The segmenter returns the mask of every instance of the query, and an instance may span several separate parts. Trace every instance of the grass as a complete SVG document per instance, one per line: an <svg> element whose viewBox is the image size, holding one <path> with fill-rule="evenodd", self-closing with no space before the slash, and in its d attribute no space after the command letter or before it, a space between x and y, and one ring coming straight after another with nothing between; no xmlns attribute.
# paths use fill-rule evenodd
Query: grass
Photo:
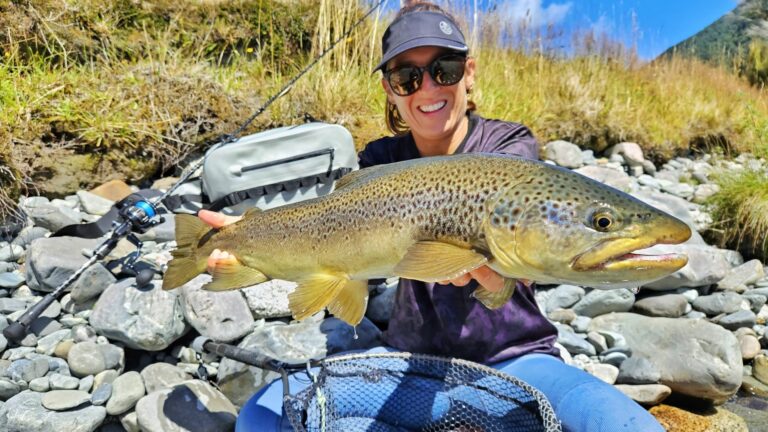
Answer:
<svg viewBox="0 0 768 432"><path fill-rule="evenodd" d="M768 261L768 198L768 172L763 170L746 169L740 172L723 174L716 180L722 190L710 199L709 204L715 221L708 233L708 237L722 247L729 247L738 250L746 257L758 257L764 262Z"/></svg>
<svg viewBox="0 0 768 432"><path fill-rule="evenodd" d="M306 64L355 22L369 7L354 1L279 0L117 2L32 0L22 3L4 1L0 8L0 100L0 200L7 208L19 194L65 195L116 177L138 183L174 170L177 165L202 150L219 135L232 131ZM578 56L563 56L545 48L548 36L510 27L496 17L480 15L479 30L470 42L478 61L478 81L471 96L484 116L526 123L542 143L563 138L598 152L617 142L636 141L656 163L698 151L711 151L730 156L745 152L768 157L768 100L763 89L754 87L731 71L675 56L649 63L638 62L630 50L588 34L573 43ZM246 133L301 121L304 113L348 127L358 147L386 133L383 120L384 95L377 75L369 73L380 54L380 38L391 15L366 20L252 124ZM471 10L455 11L464 22L473 19ZM516 44L503 46L497 42L503 34Z"/></svg>

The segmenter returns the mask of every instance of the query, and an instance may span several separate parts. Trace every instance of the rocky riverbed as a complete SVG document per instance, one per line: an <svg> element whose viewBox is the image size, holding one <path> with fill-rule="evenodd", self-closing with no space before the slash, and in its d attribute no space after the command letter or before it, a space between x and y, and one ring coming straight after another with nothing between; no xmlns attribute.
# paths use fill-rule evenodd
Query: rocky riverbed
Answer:
<svg viewBox="0 0 768 432"><path fill-rule="evenodd" d="M174 246L174 220L170 219L139 236L144 243L137 267L159 270L154 280L141 288L122 266L135 247L124 240L106 259L90 267L61 299L53 303L31 326L31 334L14 347L0 335L0 431L177 431L231 431L240 405L277 374L205 353L201 355L189 347L197 335L251 349L283 361L299 362L347 350L376 346L390 314L395 285L372 286L367 318L355 330L336 319L318 315L300 323L291 321L286 297L295 284L285 281L272 281L242 290L217 293L200 290L208 276L203 274L176 291L161 290L161 273ZM540 308L559 329L559 342L564 359L610 383L649 408L672 431L768 431L768 338L766 334L768 283L764 262L745 260L738 252L712 247L696 233L686 244L654 248L687 252L690 264L676 273L639 290L596 290L568 285L539 287L537 298ZM5 327L82 266L102 239L48 238L49 233L69 224L96 220L131 189L118 182L61 199L30 197L20 200L28 219L25 228L0 242L0 329ZM616 145L598 158L570 143L559 141L546 145L546 159L612 185L677 216L700 232L712 221L700 203L717 188L709 179L713 172L748 168L766 169L765 162L744 156L731 160L677 158L657 169L632 142Z"/></svg>

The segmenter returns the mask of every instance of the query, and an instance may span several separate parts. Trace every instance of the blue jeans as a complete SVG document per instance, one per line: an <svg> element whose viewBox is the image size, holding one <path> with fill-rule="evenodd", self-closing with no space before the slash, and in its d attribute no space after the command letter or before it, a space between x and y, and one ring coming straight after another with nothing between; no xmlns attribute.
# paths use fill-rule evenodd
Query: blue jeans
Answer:
<svg viewBox="0 0 768 432"><path fill-rule="evenodd" d="M566 432L611 432L615 431L664 432L663 428L650 413L612 386L577 368L567 365L558 358L543 354L529 354L520 357L489 365L494 368L513 376L536 388L547 397ZM282 415L282 382L278 379L262 389L246 402L237 418L236 432L259 431L293 431L288 422ZM289 380L291 392L295 393L309 386L310 380L305 371L290 375ZM380 347L367 351L372 353L394 351L392 348Z"/></svg>

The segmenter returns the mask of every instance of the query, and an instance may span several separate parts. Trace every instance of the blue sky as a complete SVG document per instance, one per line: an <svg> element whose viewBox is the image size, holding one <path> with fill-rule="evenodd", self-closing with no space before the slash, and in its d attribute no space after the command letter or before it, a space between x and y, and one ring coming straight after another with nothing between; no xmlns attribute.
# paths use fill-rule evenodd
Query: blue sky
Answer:
<svg viewBox="0 0 768 432"><path fill-rule="evenodd" d="M510 20L527 19L534 26L544 26L550 24L562 29L593 29L599 32L603 32L629 45L635 41L640 58L650 60L672 45L693 35L738 5L739 0L536 0L479 0L478 3L487 5L496 4Z"/></svg>

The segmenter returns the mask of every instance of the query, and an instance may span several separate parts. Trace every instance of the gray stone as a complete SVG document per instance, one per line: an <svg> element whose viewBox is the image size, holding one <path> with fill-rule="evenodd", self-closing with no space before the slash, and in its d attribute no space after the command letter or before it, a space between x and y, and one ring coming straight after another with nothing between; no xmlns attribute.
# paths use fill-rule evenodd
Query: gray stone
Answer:
<svg viewBox="0 0 768 432"><path fill-rule="evenodd" d="M22 247L26 249L34 240L45 237L50 231L42 227L28 226L21 230L17 236L11 242L11 244L17 245Z"/></svg>
<svg viewBox="0 0 768 432"><path fill-rule="evenodd" d="M605 150L605 156L610 157L617 154L622 156L623 162L630 167L639 166L643 166L643 162L645 161L642 148L637 143L629 142L624 142L615 145Z"/></svg>
<svg viewBox="0 0 768 432"><path fill-rule="evenodd" d="M748 361L753 359L759 354L761 350L761 346L759 341L757 337L753 335L747 334L742 335L737 335L739 341L742 357L743 360Z"/></svg>
<svg viewBox="0 0 768 432"><path fill-rule="evenodd" d="M47 376L44 377L36 378L29 382L29 389L33 391L40 392L46 392L50 390L50 378Z"/></svg>
<svg viewBox="0 0 768 432"><path fill-rule="evenodd" d="M712 183L706 184L701 184L695 187L695 190L692 199L693 202L701 204L705 203L708 199L717 193L720 189L719 185Z"/></svg>
<svg viewBox="0 0 768 432"><path fill-rule="evenodd" d="M742 295L742 299L747 300L750 305L750 310L755 313L759 313L762 308L766 303L768 299L765 295L757 294L753 294L749 291Z"/></svg>
<svg viewBox="0 0 768 432"><path fill-rule="evenodd" d="M598 354L602 353L608 349L607 344L606 338L598 332L588 332L586 340L594 346L597 353Z"/></svg>
<svg viewBox="0 0 768 432"><path fill-rule="evenodd" d="M97 297L109 286L113 284L116 280L115 276L100 263L97 263L87 268L79 278L72 285L70 294L73 301L79 304L82 304Z"/></svg>
<svg viewBox="0 0 768 432"><path fill-rule="evenodd" d="M385 282L376 287L369 286L369 291L371 294L365 316L375 323L388 323L391 316L395 301L395 296L400 279L396 279L389 283Z"/></svg>
<svg viewBox="0 0 768 432"><path fill-rule="evenodd" d="M20 385L14 382L9 379L4 377L0 377L0 400L5 401L11 398L21 392L22 390Z"/></svg>
<svg viewBox="0 0 768 432"><path fill-rule="evenodd" d="M101 347L93 342L87 341L73 345L69 352L67 360L72 373L78 377L83 377L89 375L94 375L99 373L106 369L106 361Z"/></svg>
<svg viewBox="0 0 768 432"><path fill-rule="evenodd" d="M623 171L604 167L595 165L596 166L586 166L573 170L576 172L606 184L622 191L628 191L631 189L632 179Z"/></svg>
<svg viewBox="0 0 768 432"><path fill-rule="evenodd" d="M741 293L747 290L747 286L755 283L759 280L766 276L762 264L758 259L754 259L745 263L730 270L723 279L719 281L717 287L720 289L734 291Z"/></svg>
<svg viewBox="0 0 768 432"><path fill-rule="evenodd" d="M35 335L39 338L42 338L54 333L62 329L62 325L54 319L49 317L44 317L42 316L32 321L29 328L30 332Z"/></svg>
<svg viewBox="0 0 768 432"><path fill-rule="evenodd" d="M75 390L53 390L44 394L41 400L42 405L47 409L55 411L62 411L77 407L90 401L90 395L86 392Z"/></svg>
<svg viewBox="0 0 768 432"><path fill-rule="evenodd" d="M104 383L97 388L91 395L91 403L97 406L101 406L107 403L111 396L112 392L112 383Z"/></svg>
<svg viewBox="0 0 768 432"><path fill-rule="evenodd" d="M562 323L567 324L571 323L577 316L573 310L569 309L557 309L548 313L547 316L549 320Z"/></svg>
<svg viewBox="0 0 768 432"><path fill-rule="evenodd" d="M550 294L546 302L546 306L545 308L547 312L559 309L565 309L571 307L584 297L585 291L583 287L571 285L561 285L550 291Z"/></svg>
<svg viewBox="0 0 768 432"><path fill-rule="evenodd" d="M140 289L135 286L135 279L127 278L112 285L99 297L90 316L90 323L99 333L112 339L121 341L131 348L152 351L161 351L187 332L188 328L184 320L181 303L176 291L163 291L161 285L162 281L152 281L148 287Z"/></svg>
<svg viewBox="0 0 768 432"><path fill-rule="evenodd" d="M768 385L768 355L764 354L760 354L754 358L752 371L753 373L753 377L764 384Z"/></svg>
<svg viewBox="0 0 768 432"><path fill-rule="evenodd" d="M239 290L221 291L208 291L201 288L203 284L208 283L211 278L208 274L203 274L184 284L181 290L181 294L184 316L188 322L202 335L219 342L231 342L237 340L250 333L254 324L254 319L247 302Z"/></svg>
<svg viewBox="0 0 768 432"><path fill-rule="evenodd" d="M96 407L85 404L81 408L58 412L49 410L43 407L42 400L44 394L30 391L25 391L8 400L0 409L0 430L12 432L29 431L42 431L92 432L96 430L106 417L106 410L102 407Z"/></svg>
<svg viewBox="0 0 768 432"><path fill-rule="evenodd" d="M614 384L619 372L618 368L614 366L609 364L604 364L597 363L591 364L585 366L584 370L594 376L609 384Z"/></svg>
<svg viewBox="0 0 768 432"><path fill-rule="evenodd" d="M571 320L570 326L577 332L582 333L586 333L590 322L592 318L583 316L577 316L572 322Z"/></svg>
<svg viewBox="0 0 768 432"><path fill-rule="evenodd" d="M636 402L642 405L649 406L657 405L664 401L667 397L671 395L672 391L669 387L662 384L629 385L623 384L617 384L616 388Z"/></svg>
<svg viewBox="0 0 768 432"><path fill-rule="evenodd" d="M81 190L76 192L77 196L84 211L90 214L95 215L102 216L109 212L111 208L116 202L113 201L87 191Z"/></svg>
<svg viewBox="0 0 768 432"><path fill-rule="evenodd" d="M86 257L82 255L81 250L92 250L100 244L100 239L84 239L73 237L54 237L52 238L41 238L34 241L27 250L26 265L26 278L28 286L33 290L49 292L58 287L87 261Z"/></svg>
<svg viewBox="0 0 768 432"><path fill-rule="evenodd" d="M750 310L739 310L739 311L729 314L717 321L717 323L723 327L730 330L735 330L739 328L746 327L750 328L756 324L756 314Z"/></svg>
<svg viewBox="0 0 768 432"><path fill-rule="evenodd" d="M630 291L626 289L602 290L595 289L587 294L577 303L573 306L573 310L579 315L593 317L613 312L625 312L630 310L634 302L635 298L634 294Z"/></svg>
<svg viewBox="0 0 768 432"><path fill-rule="evenodd" d="M730 269L731 265L728 260L725 251L705 244L694 244L690 241L679 245L656 245L643 251L651 254L682 253L688 255L688 263L683 268L664 278L646 285L642 288L656 290L669 290L684 287L693 287L708 286L716 283L721 280Z"/></svg>
<svg viewBox="0 0 768 432"><path fill-rule="evenodd" d="M142 377L138 372L130 371L116 378L112 384L112 392L111 396L106 404L106 410L109 415L118 415L126 412L135 406L138 401L145 395L145 389Z"/></svg>
<svg viewBox="0 0 768 432"><path fill-rule="evenodd" d="M719 292L711 295L697 297L692 304L693 308L706 314L712 316L725 313L726 315L740 310L742 301L741 296L733 292Z"/></svg>
<svg viewBox="0 0 768 432"><path fill-rule="evenodd" d="M288 304L288 295L295 290L296 283L287 281L273 279L269 281L249 287L241 290L255 319L269 318L290 317L291 313Z"/></svg>
<svg viewBox="0 0 768 432"><path fill-rule="evenodd" d="M32 380L46 375L49 369L48 359L43 358L39 358L34 360L26 359L20 359L11 363L6 373L8 377L15 381L20 381L22 380L28 382Z"/></svg>
<svg viewBox="0 0 768 432"><path fill-rule="evenodd" d="M94 381L94 377L93 375L89 375L85 377L84 377L79 380L78 386L78 390L85 391L89 392L92 388Z"/></svg>
<svg viewBox="0 0 768 432"><path fill-rule="evenodd" d="M22 311L26 310L28 304L26 301L13 298L0 298L0 314L9 314L15 312Z"/></svg>
<svg viewBox="0 0 768 432"><path fill-rule="evenodd" d="M596 348L583 337L575 333L569 327L557 324L556 326L558 329L558 337L557 342L566 348L571 355L582 354L592 356L596 355Z"/></svg>
<svg viewBox="0 0 768 432"><path fill-rule="evenodd" d="M24 284L25 278L17 271L10 272L0 273L0 288L11 289L11 290L15 289Z"/></svg>
<svg viewBox="0 0 768 432"><path fill-rule="evenodd" d="M238 346L287 363L302 363L314 358L322 358L335 353L359 349L365 349L380 345L380 330L366 318L357 327L358 338L355 339L352 327L335 318L323 319L319 314L301 322L288 324L279 321L267 322L262 320L258 321L254 332L242 340ZM277 374L225 358L221 362L217 376L219 389L236 404L241 406L248 398L265 384L276 378Z"/></svg>
<svg viewBox="0 0 768 432"><path fill-rule="evenodd" d="M141 371L141 375L145 384L147 395L155 391L170 388L185 381L192 379L192 377L177 367L167 363L155 363L147 366Z"/></svg>
<svg viewBox="0 0 768 432"><path fill-rule="evenodd" d="M78 389L79 384L80 380L75 377L58 374L58 373L49 375L50 383L50 388L53 390L73 390Z"/></svg>
<svg viewBox="0 0 768 432"><path fill-rule="evenodd" d="M106 370L94 376L94 382L93 387L97 388L104 384L109 383L109 384L113 383L115 379L119 376L118 372L114 370Z"/></svg>
<svg viewBox="0 0 768 432"><path fill-rule="evenodd" d="M611 352L607 354L603 353L600 359L602 363L609 364L618 367L629 358L626 353L620 352Z"/></svg>
<svg viewBox="0 0 768 432"><path fill-rule="evenodd" d="M20 246L4 242L0 250L0 261L9 262L15 262L24 256L24 249Z"/></svg>
<svg viewBox="0 0 768 432"><path fill-rule="evenodd" d="M577 145L566 141L559 140L547 143L544 149L545 159L553 161L560 166L568 168L580 168L583 164L583 158L581 150Z"/></svg>
<svg viewBox="0 0 768 432"><path fill-rule="evenodd" d="M223 395L217 390L205 382L194 380L176 386L170 389L156 391L138 401L136 412L139 425L142 431L151 432L171 432L189 430L193 430L197 432L215 432L233 429L237 416L237 408Z"/></svg>
<svg viewBox="0 0 768 432"><path fill-rule="evenodd" d="M668 294L657 296L647 297L636 301L633 307L635 311L644 315L675 318L682 316L685 312L688 305L688 301L684 296L677 294Z"/></svg>
<svg viewBox="0 0 768 432"><path fill-rule="evenodd" d="M732 333L717 325L701 320L684 320L650 317L629 313L618 313L594 318L589 330L616 332L622 334L633 351L632 357L644 357L652 362L659 370L661 375L660 382L670 387L673 391L719 403L723 402L736 392L741 384L742 362L738 340Z"/></svg>
<svg viewBox="0 0 768 432"><path fill-rule="evenodd" d="M620 365L617 382L624 384L655 384L659 382L661 378L661 373L658 367L654 364L653 360L645 357L639 357L635 356L629 358Z"/></svg>

